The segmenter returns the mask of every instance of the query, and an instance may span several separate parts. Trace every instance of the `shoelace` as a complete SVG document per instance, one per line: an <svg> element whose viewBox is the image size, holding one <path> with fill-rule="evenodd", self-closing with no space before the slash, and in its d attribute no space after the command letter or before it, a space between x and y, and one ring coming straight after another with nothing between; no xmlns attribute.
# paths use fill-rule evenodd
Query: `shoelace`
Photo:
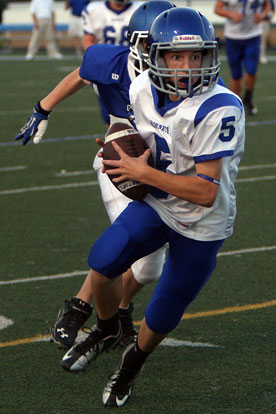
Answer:
<svg viewBox="0 0 276 414"><path fill-rule="evenodd" d="M109 378L108 382L107 387L109 390L121 393L128 392L130 386L132 381L134 380L136 376L135 373L130 373L125 369L119 369L113 373ZM133 374L133 379L129 377Z"/></svg>
<svg viewBox="0 0 276 414"><path fill-rule="evenodd" d="M101 334L102 334L99 330L95 330L92 328L82 328L83 332L88 333L90 333L89 334L85 340L76 346L76 351L80 351L80 353L84 353L91 349L93 349L97 354L99 350L99 343L101 340Z"/></svg>

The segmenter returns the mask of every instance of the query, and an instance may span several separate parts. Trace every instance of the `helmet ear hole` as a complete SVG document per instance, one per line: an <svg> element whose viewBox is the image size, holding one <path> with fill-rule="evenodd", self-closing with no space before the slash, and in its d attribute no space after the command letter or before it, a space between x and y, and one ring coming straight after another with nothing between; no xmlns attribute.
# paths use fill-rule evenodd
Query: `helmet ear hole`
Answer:
<svg viewBox="0 0 276 414"><path fill-rule="evenodd" d="M136 73L140 73L147 67L147 63L148 53L149 49L147 43L147 39L150 27L155 18L162 12L168 9L176 7L175 5L169 1L165 0L151 0L151 1L144 3L136 9L131 18L129 23L129 27L127 35L130 45L129 64L134 68Z"/></svg>

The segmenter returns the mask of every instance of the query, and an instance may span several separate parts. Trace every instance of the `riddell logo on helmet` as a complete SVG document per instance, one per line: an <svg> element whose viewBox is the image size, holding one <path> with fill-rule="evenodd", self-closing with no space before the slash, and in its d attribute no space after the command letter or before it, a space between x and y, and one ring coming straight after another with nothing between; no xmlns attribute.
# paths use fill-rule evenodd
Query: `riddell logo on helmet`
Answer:
<svg viewBox="0 0 276 414"><path fill-rule="evenodd" d="M202 39L200 35L178 35L173 37L173 42L192 41L202 41Z"/></svg>

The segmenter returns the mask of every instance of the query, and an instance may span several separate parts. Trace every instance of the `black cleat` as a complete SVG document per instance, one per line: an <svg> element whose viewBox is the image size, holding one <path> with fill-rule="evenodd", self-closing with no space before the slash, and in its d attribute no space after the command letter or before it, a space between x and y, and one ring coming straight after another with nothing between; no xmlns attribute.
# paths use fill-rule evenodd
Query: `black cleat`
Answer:
<svg viewBox="0 0 276 414"><path fill-rule="evenodd" d="M140 370L134 371L130 370L125 366L125 354L136 344L131 344L123 353L119 368L110 376L106 386L104 389L102 398L104 406L118 407L122 406L126 403L130 396L134 385L135 380L138 375L143 369L143 364Z"/></svg>
<svg viewBox="0 0 276 414"><path fill-rule="evenodd" d="M75 372L84 371L88 367L91 362L97 358L99 354L103 353L115 348L119 344L121 336L121 326L119 325L118 332L114 335L110 335L106 336L95 325L86 339L79 343L74 345L64 356L61 362L62 367L66 370L71 372Z"/></svg>
<svg viewBox="0 0 276 414"><path fill-rule="evenodd" d="M133 305L131 302L128 308L129 309L125 309L119 308L119 319L121 323L122 329L121 345L126 348L130 344L135 342L137 338L138 332L134 327L133 325L132 316L131 316L134 309Z"/></svg>
<svg viewBox="0 0 276 414"><path fill-rule="evenodd" d="M69 300L65 300L65 304L63 308L59 311L56 322L52 326L50 329L52 340L60 346L65 349L71 348L74 343L78 333L78 331L88 319L92 313L93 307L89 304L76 297L73 297Z"/></svg>
<svg viewBox="0 0 276 414"><path fill-rule="evenodd" d="M258 111L256 106L254 105L252 100L253 92L254 91L246 91L244 96L243 101L246 112L246 114L250 116L255 115L256 115Z"/></svg>

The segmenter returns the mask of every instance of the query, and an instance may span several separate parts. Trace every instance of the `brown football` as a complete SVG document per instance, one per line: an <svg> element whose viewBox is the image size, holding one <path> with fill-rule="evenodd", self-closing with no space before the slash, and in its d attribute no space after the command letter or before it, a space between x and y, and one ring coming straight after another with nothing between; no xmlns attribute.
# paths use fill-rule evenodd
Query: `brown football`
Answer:
<svg viewBox="0 0 276 414"><path fill-rule="evenodd" d="M105 142L103 148L103 159L108 160L119 160L120 158L113 146L112 141L116 140L116 142L130 157L138 157L143 154L146 149L149 148L146 142L138 132L138 131L126 123L118 122L111 125L105 136ZM118 176L114 175L109 177L114 186L123 194L127 197L133 200L143 200L149 191L150 187L138 181L130 180L126 180L119 183L114 183L111 179ZM148 164L153 167L154 163L151 155L148 160ZM107 166L108 169L115 168L111 166Z"/></svg>

